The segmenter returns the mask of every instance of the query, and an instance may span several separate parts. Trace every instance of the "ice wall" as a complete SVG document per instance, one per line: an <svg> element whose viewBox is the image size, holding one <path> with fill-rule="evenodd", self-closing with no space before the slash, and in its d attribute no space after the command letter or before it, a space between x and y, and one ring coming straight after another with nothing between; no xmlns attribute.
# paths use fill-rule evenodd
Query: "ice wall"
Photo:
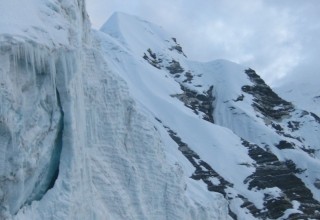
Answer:
<svg viewBox="0 0 320 220"><path fill-rule="evenodd" d="M0 218L4 219L16 214L21 207L30 205L33 201L40 200L54 184L59 171L60 155L63 143L64 113L59 95L59 89L66 92L68 84L77 73L79 63L81 63L81 47L88 42L89 25L83 1L34 1L12 1L7 3L1 2L1 21L7 21L6 25L2 25L0 29L0 72L1 76L0 97L1 102L0 111L0 196ZM23 13L29 12L29 17L24 18ZM20 15L21 9L26 10ZM8 17L13 18L7 22ZM12 13L17 15L12 17Z"/></svg>
<svg viewBox="0 0 320 220"><path fill-rule="evenodd" d="M52 59L45 58L47 55L43 49L35 47L32 45L12 44L7 42L1 44L0 55L1 59L1 107L0 111L1 161L0 169L1 187L1 208L8 211L12 214L16 213L22 205L36 199L40 199L48 186L53 175L57 167L57 161L54 155L58 155L60 150L58 135L62 125L61 111L57 103L56 92L53 73L55 72Z"/></svg>

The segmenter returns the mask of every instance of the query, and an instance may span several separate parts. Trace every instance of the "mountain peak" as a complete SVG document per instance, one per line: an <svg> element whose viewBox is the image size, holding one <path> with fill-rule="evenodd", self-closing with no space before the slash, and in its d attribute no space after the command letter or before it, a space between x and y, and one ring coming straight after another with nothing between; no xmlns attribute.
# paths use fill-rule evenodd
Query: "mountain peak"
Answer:
<svg viewBox="0 0 320 220"><path fill-rule="evenodd" d="M169 54L173 51L176 54L183 54L181 46L177 43L177 39L171 36L160 26L156 24L146 21L139 17L134 15L130 15L122 12L115 12L106 22L101 28L100 31L104 32L117 40L123 45L127 47L130 51L135 53L141 56L146 52L148 48L155 52L159 52ZM177 49L179 50L174 50L171 48Z"/></svg>
<svg viewBox="0 0 320 220"><path fill-rule="evenodd" d="M133 25L133 27L136 27L150 25L155 27L156 25L143 19L135 15L128 14L123 12L114 12L104 24L101 28L100 30L103 31L108 32L112 27L115 28L115 27L128 28L128 25ZM160 28L159 25L158 28Z"/></svg>

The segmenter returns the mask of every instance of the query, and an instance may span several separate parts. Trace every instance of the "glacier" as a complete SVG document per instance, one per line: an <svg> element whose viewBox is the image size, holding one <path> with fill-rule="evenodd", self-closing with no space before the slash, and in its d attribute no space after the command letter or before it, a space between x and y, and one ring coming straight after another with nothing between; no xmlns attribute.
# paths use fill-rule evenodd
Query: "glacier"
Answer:
<svg viewBox="0 0 320 220"><path fill-rule="evenodd" d="M189 60L177 40L158 26L131 15L116 13L98 30L92 30L83 0L13 0L8 3L0 2L0 72L1 76L0 101L0 218L20 220L31 219L219 219L316 219L320 217L320 156L319 152L320 134L320 119L317 114L303 110L281 98L251 69L226 60L220 60L204 63ZM29 13L26 20L23 15L10 19L14 13L24 14L22 8Z"/></svg>

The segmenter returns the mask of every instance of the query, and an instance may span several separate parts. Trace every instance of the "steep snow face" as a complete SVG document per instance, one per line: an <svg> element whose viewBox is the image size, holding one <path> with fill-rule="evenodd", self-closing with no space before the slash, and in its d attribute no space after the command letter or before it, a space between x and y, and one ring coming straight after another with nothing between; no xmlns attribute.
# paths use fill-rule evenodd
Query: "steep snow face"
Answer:
<svg viewBox="0 0 320 220"><path fill-rule="evenodd" d="M12 1L7 4L1 3L1 20L10 25L1 29L0 68L1 80L0 137L0 219L7 219L127 219L229 219L227 201L218 193L207 194L205 185L186 177L185 172L189 175L190 165L177 148L176 144L162 126L157 123L151 112L132 99L126 83L120 78L118 68L105 54L98 52L105 49L105 44L109 44L116 49L119 45L112 39L101 42L99 33L91 36L83 1L32 0L24 1ZM21 5L32 18L24 20L20 15L10 21L6 20L12 14L18 14ZM233 141L239 141L236 136Z"/></svg>
<svg viewBox="0 0 320 220"><path fill-rule="evenodd" d="M192 179L204 181L209 191L222 193L229 202L229 215L241 219L319 218L319 191L318 184L320 177L317 170L319 166L319 118L312 113L296 109L292 104L282 99L252 70L224 60L219 60L207 63L189 61L183 53L180 45L160 28L134 17L122 14L115 14L100 30L106 34L96 33L109 64L127 81L131 93L139 103L154 115L163 131L167 133L190 163L182 166Z"/></svg>

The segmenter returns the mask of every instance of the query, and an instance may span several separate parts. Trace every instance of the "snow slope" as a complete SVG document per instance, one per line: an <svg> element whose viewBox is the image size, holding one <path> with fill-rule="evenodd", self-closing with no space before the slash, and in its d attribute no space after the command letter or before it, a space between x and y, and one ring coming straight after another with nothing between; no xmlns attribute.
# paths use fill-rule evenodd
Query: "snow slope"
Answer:
<svg viewBox="0 0 320 220"><path fill-rule="evenodd" d="M199 179L206 183L209 190L224 193L230 204L230 215L241 219L260 218L274 218L300 216L318 217L319 199L319 189L315 186L320 174L313 167L319 167L319 120L314 114L293 108L292 104L278 97L253 70L225 60L219 60L207 63L192 62L187 59L180 45L160 28L138 18L121 13L115 13L100 30L108 35L97 32L98 38L109 63L127 82L131 93L143 107L150 111L177 144L180 150L194 167L191 171L186 168L186 172L195 179ZM293 186L285 186L280 176L285 177ZM273 182L265 184L265 175L274 178ZM310 201L315 204L313 208L308 205ZM291 195L292 191L299 196Z"/></svg>
<svg viewBox="0 0 320 220"><path fill-rule="evenodd" d="M295 74L286 76L279 84L275 86L275 90L284 97L288 100L292 102L297 106L312 112L320 116L320 88L319 86L320 82L319 77L319 73L315 72L307 72L307 70L303 75L299 75Z"/></svg>
<svg viewBox="0 0 320 220"><path fill-rule="evenodd" d="M136 17L120 13L114 14L99 31L90 31L83 0L34 0L18 2L26 11L17 6L18 0L0 4L1 38L0 51L1 97L0 120L0 218L5 219L226 219L272 219L319 218L320 200L319 145L320 119L314 114L298 109L275 94L253 70L225 60L201 63L188 60L177 40L165 32L162 28ZM20 16L8 21L8 17L18 12L31 14L28 20Z"/></svg>

